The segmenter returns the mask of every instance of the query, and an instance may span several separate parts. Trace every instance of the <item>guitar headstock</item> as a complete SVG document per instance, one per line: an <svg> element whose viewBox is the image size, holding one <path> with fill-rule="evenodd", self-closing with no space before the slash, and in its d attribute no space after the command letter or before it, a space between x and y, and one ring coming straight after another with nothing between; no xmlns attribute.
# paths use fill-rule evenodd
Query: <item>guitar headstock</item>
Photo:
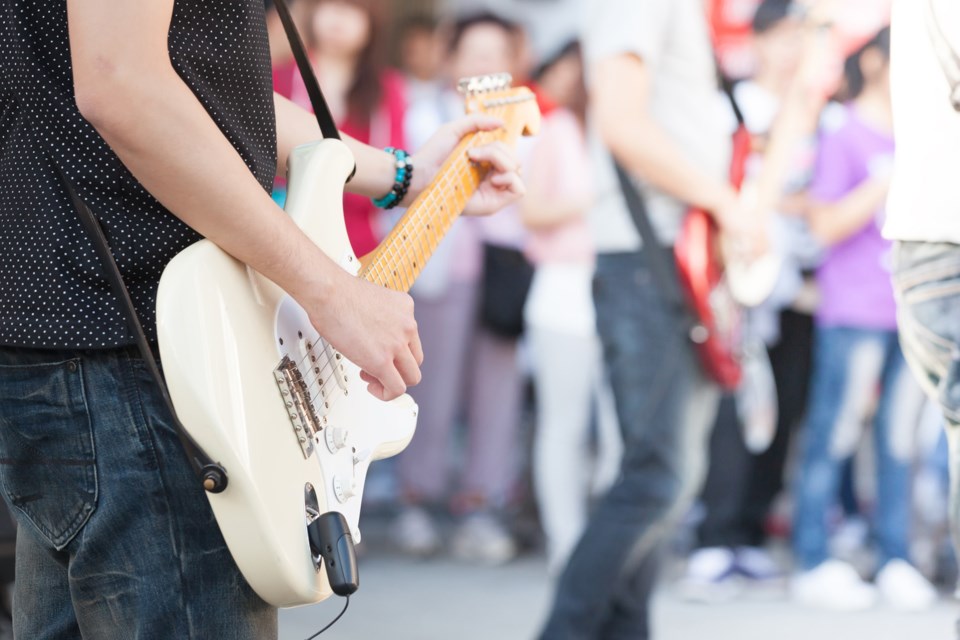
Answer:
<svg viewBox="0 0 960 640"><path fill-rule="evenodd" d="M497 117L504 121L506 130L516 135L535 135L539 132L541 115L534 93L525 87L512 88L512 76L508 73L503 73L461 79L457 87L465 98L467 114L479 113Z"/></svg>

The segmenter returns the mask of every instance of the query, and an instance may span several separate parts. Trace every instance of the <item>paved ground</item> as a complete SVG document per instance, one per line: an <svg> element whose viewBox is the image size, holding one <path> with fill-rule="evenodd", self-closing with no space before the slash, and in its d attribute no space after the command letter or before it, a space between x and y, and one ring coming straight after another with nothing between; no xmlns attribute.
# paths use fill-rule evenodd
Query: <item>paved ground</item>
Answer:
<svg viewBox="0 0 960 640"><path fill-rule="evenodd" d="M495 569L471 567L448 560L421 562L379 554L361 559L362 586L340 623L320 638L326 640L531 640L534 636L549 603L548 582L542 560L530 557L506 567ZM930 613L908 616L879 608L868 613L839 615L814 612L791 605L782 595L768 594L762 599L756 594L729 604L708 606L684 604L668 585L660 590L655 606L655 640L954 640L949 631L960 608L945 601ZM313 607L281 612L281 640L304 640L334 617L343 603L337 599Z"/></svg>

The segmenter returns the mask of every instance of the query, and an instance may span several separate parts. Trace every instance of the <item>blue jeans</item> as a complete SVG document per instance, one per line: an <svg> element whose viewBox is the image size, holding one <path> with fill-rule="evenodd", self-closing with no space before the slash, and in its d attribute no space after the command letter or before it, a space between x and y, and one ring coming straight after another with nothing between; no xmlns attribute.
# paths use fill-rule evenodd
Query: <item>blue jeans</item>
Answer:
<svg viewBox="0 0 960 640"><path fill-rule="evenodd" d="M859 446L862 423L880 386L880 397L873 423L877 470L877 498L874 525L882 564L893 559L908 560L911 484L910 459L913 437L923 404L923 398L906 365L894 330L877 330L843 327L820 327L816 329L811 393L804 448L795 488L796 510L794 525L794 551L800 570L813 569L829 558L827 516L836 503L844 464Z"/></svg>
<svg viewBox="0 0 960 640"><path fill-rule="evenodd" d="M202 490L189 465L154 384L142 361L129 349L89 352L45 351L0 347L0 476L4 497L18 520L14 629L16 637L34 640L93 638L100 640L229 638L258 640L277 637L277 612L256 596L240 574L227 549Z"/></svg>
<svg viewBox="0 0 960 640"><path fill-rule="evenodd" d="M541 636L542 640L642 640L649 636L649 602L657 572L657 549L697 494L705 472L707 440L719 399L717 387L706 381L688 341L678 329L677 317L661 298L643 253L600 255L593 289L600 333L624 442L624 454L619 478L593 511L585 530L559 580L553 607Z"/></svg>
<svg viewBox="0 0 960 640"><path fill-rule="evenodd" d="M924 389L939 405L944 413L948 443L951 490L950 518L955 549L960 556L960 244L904 242L896 245L894 255L894 284L898 299L898 316L902 344L906 358Z"/></svg>

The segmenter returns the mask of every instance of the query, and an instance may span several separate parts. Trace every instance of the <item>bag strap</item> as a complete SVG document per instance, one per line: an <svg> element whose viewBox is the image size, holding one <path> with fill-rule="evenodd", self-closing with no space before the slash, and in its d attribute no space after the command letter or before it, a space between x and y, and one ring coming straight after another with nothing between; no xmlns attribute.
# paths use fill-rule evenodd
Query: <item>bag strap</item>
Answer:
<svg viewBox="0 0 960 640"><path fill-rule="evenodd" d="M292 53L308 94L313 110L324 139L340 139L340 134L331 112L323 94L311 64L301 37L290 13L286 0L275 0L274 4L282 23L291 48Z"/></svg>
<svg viewBox="0 0 960 640"><path fill-rule="evenodd" d="M84 229L91 240L105 275L115 296L120 303L129 330L135 340L141 356L161 395L162 400L168 410L179 439L186 453L190 464L207 492L220 493L227 488L228 476L221 464L212 460L186 430L178 418L167 387L137 314L129 292L125 285L102 228L90 209L82 200L58 163L54 163Z"/></svg>
<svg viewBox="0 0 960 640"><path fill-rule="evenodd" d="M950 87L950 98L952 106L956 111L960 112L960 57L950 44L938 21L934 4L934 0L927 0L926 13L926 25L933 47Z"/></svg>

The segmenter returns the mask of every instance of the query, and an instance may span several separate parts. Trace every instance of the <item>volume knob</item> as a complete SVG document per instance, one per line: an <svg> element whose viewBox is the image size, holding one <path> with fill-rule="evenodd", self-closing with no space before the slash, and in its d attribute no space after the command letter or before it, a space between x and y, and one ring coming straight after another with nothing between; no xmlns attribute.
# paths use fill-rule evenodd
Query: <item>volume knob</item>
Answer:
<svg viewBox="0 0 960 640"><path fill-rule="evenodd" d="M348 435L348 430L341 427L328 428L325 431L325 440L329 450L333 453L335 453L346 446Z"/></svg>

